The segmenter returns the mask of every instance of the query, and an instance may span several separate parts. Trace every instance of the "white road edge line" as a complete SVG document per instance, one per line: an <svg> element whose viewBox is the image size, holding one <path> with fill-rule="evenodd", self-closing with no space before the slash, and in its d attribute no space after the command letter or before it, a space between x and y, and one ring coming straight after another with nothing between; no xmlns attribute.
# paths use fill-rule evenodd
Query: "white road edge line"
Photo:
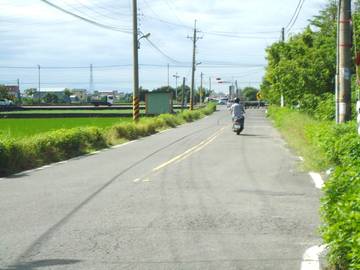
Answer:
<svg viewBox="0 0 360 270"><path fill-rule="evenodd" d="M321 189L322 189L324 185L324 181L319 173L311 172L309 172L309 174L311 177L314 183L316 188Z"/></svg>
<svg viewBox="0 0 360 270"><path fill-rule="evenodd" d="M166 129L154 134L154 135L159 134L161 134L169 131L173 129L170 128L168 129Z"/></svg>
<svg viewBox="0 0 360 270"><path fill-rule="evenodd" d="M325 245L320 245L322 246L314 246L309 248L305 251L301 265L301 270L320 270L320 263L319 258L320 254L324 251L326 247Z"/></svg>
<svg viewBox="0 0 360 270"><path fill-rule="evenodd" d="M122 144L120 144L110 147L110 149L115 149L123 147L132 143L136 142L138 140L133 140Z"/></svg>
<svg viewBox="0 0 360 270"><path fill-rule="evenodd" d="M298 157L300 161L304 161L304 158L301 156Z"/></svg>

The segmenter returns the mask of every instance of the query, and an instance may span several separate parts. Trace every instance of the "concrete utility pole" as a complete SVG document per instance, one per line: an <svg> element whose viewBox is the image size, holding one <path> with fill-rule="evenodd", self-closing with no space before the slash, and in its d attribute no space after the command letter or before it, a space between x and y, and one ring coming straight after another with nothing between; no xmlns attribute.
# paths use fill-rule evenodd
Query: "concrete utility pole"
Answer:
<svg viewBox="0 0 360 270"><path fill-rule="evenodd" d="M282 41L284 44L285 40L285 28L283 27L281 33ZM284 107L284 96L282 91L281 94L280 101L281 107Z"/></svg>
<svg viewBox="0 0 360 270"><path fill-rule="evenodd" d="M89 92L92 93L93 93L94 89L93 73L93 66L94 65L90 64L90 75L89 88Z"/></svg>
<svg viewBox="0 0 360 270"><path fill-rule="evenodd" d="M340 18L339 19L339 91L338 95L339 107L339 123L344 123L351 119L351 50L352 46L351 23L351 0L340 0L339 3Z"/></svg>
<svg viewBox="0 0 360 270"><path fill-rule="evenodd" d="M186 79L187 78L183 77L182 91L181 104L181 108L184 109L185 101L185 91L186 83Z"/></svg>
<svg viewBox="0 0 360 270"><path fill-rule="evenodd" d="M209 92L211 92L212 87L211 83L212 85L211 77L209 77Z"/></svg>
<svg viewBox="0 0 360 270"><path fill-rule="evenodd" d="M356 105L357 119L357 125L358 123L357 129L359 136L360 134L360 76L359 72L360 58L360 54L358 51L358 46L356 38L357 36L357 26L356 21L352 21L353 37L354 45L353 43L355 54L355 60L356 66L355 64L356 70L356 93L357 101Z"/></svg>
<svg viewBox="0 0 360 270"><path fill-rule="evenodd" d="M337 8L337 17L336 21L337 27L336 46L336 65L335 84L335 120L338 125L339 121L339 31L340 11L340 3L338 3Z"/></svg>
<svg viewBox="0 0 360 270"><path fill-rule="evenodd" d="M41 68L39 64L38 67L38 89L39 101L39 105L41 102Z"/></svg>
<svg viewBox="0 0 360 270"><path fill-rule="evenodd" d="M201 71L200 79L201 77L201 82L200 86L199 97L200 105L202 104L203 94L203 75L204 75Z"/></svg>
<svg viewBox="0 0 360 270"><path fill-rule="evenodd" d="M20 86L20 79L17 79L17 85L18 89L17 98L20 99L21 99Z"/></svg>
<svg viewBox="0 0 360 270"><path fill-rule="evenodd" d="M167 64L167 83L168 91L170 88L170 66L171 65Z"/></svg>
<svg viewBox="0 0 360 270"><path fill-rule="evenodd" d="M178 80L180 77L177 72L175 75L172 76L175 78L175 99L177 102L178 94Z"/></svg>
<svg viewBox="0 0 360 270"><path fill-rule="evenodd" d="M138 53L139 44L138 37L138 29L137 8L137 0L132 0L133 25L133 119L134 121L138 121L140 116L140 108L139 81L139 74Z"/></svg>
<svg viewBox="0 0 360 270"><path fill-rule="evenodd" d="M187 37L190 38L193 42L193 48L192 67L192 78L191 82L190 99L190 110L193 110L194 102L194 96L195 80L196 62L196 44L199 39L202 39L202 37L198 37L197 34L198 33L197 26L197 22L195 19L194 28L193 38Z"/></svg>

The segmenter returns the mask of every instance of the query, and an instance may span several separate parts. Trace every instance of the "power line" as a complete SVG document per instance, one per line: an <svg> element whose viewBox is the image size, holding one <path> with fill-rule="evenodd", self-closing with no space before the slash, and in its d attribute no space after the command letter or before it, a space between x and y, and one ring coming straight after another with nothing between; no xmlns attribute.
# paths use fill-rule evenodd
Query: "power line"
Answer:
<svg viewBox="0 0 360 270"><path fill-rule="evenodd" d="M233 67L246 68L261 68L265 67L265 64L256 64L240 63L220 61L203 61L202 68L229 68ZM89 65L83 66L45 66L41 65L41 70L67 70L80 69L84 69L89 70ZM98 65L100 66L93 65L93 69L106 69L123 68L127 68L132 66L132 64L116 64L112 65ZM177 62L171 66L175 67L184 68L189 68L192 63L182 62L172 58L164 53L164 55L167 59ZM0 69L11 69L36 70L39 68L35 65L33 66L0 66ZM147 67L158 67L160 68L167 67L167 64L157 64L143 63L138 66ZM148 43L152 43L156 48L160 50L155 44L150 41Z"/></svg>
<svg viewBox="0 0 360 270"><path fill-rule="evenodd" d="M262 36L264 37L258 36L251 36L253 35L247 36L243 36L239 34L225 34L213 32L209 32L203 31L204 34L206 34L218 36L234 38L245 39L273 39L275 40L279 38L277 37L270 37Z"/></svg>
<svg viewBox="0 0 360 270"><path fill-rule="evenodd" d="M289 33L296 22L301 11L304 3L306 1L304 0L299 0L298 4L291 19L285 28L286 30L287 28L287 33Z"/></svg>
<svg viewBox="0 0 360 270"><path fill-rule="evenodd" d="M84 4L80 1L79 0L75 0L80 6L85 8L90 11L104 17L106 17L112 20L118 20L118 16L131 16L131 14L129 13L119 13L115 11L117 10L111 10L104 7L95 3L95 5L93 2L93 6L97 7L107 12L107 14L103 13L104 12L99 12L99 11L95 9L90 6ZM109 16L108 14L116 14L115 17Z"/></svg>
<svg viewBox="0 0 360 270"><path fill-rule="evenodd" d="M271 31L249 32L240 33L238 32L231 32L211 31L201 31L205 34L213 35L218 36L235 38L246 39L279 39L276 37L268 37L264 36L264 37L259 36L255 36L253 35L265 34L269 34L278 33L278 31ZM188 29L194 29L190 26L184 25L185 24L180 24L166 20L163 19L158 16L159 17L153 17L148 15L144 15L144 17L149 19L158 21L165 24L171 25Z"/></svg>
<svg viewBox="0 0 360 270"><path fill-rule="evenodd" d="M176 19L181 23L179 24L183 24L184 25L183 21L178 17L175 10L176 10L176 9L175 5L171 2L167 0L163 0L167 5L171 11L174 15ZM173 8L171 4L173 4L174 7Z"/></svg>
<svg viewBox="0 0 360 270"><path fill-rule="evenodd" d="M188 29L192 29L192 27L191 26L183 25L185 24L180 24L166 20L163 19L159 17L154 17L147 15L143 15L143 17L154 20L158 21L162 23L175 26L184 28Z"/></svg>
<svg viewBox="0 0 360 270"><path fill-rule="evenodd" d="M52 7L61 11L67 14L77 18L81 20L97 26L106 29L116 31L128 34L132 33L131 32L130 30L126 30L113 26L106 25L95 21L84 17L74 13L65 9L46 0L39 0L41 1L48 5L52 6Z"/></svg>
<svg viewBox="0 0 360 270"><path fill-rule="evenodd" d="M165 53L148 38L146 38L147 41L150 45L151 46L156 50L162 55L166 58L172 62L177 63L181 63L181 62L169 56Z"/></svg>
<svg viewBox="0 0 360 270"><path fill-rule="evenodd" d="M90 11L91 12L92 12L101 16L112 20L116 20L116 18L109 16L108 15L101 12L99 12L99 11L84 4L80 1L79 0L75 0L78 4L80 7L85 8L85 9ZM87 14L83 12L81 12L84 14ZM74 8L73 6L70 7ZM77 7L76 9L78 10Z"/></svg>

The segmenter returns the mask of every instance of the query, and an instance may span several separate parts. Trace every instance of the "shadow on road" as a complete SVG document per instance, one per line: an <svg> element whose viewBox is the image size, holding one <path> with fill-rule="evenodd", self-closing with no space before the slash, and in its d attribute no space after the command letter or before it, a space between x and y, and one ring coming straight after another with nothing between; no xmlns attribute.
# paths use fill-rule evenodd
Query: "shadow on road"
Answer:
<svg viewBox="0 0 360 270"><path fill-rule="evenodd" d="M44 268L54 266L60 266L74 264L81 262L81 260L60 259L59 259L50 259L46 260L40 260L15 264L16 265L11 265L7 268L0 270L31 270L39 268Z"/></svg>
<svg viewBox="0 0 360 270"><path fill-rule="evenodd" d="M272 138L269 136L254 134L247 134L243 133L245 134L241 134L239 135L245 137L249 137L264 138Z"/></svg>
<svg viewBox="0 0 360 270"><path fill-rule="evenodd" d="M23 178L27 176L29 176L29 174L25 173L19 173L15 175L7 176L8 177L1 179L4 180L14 180Z"/></svg>

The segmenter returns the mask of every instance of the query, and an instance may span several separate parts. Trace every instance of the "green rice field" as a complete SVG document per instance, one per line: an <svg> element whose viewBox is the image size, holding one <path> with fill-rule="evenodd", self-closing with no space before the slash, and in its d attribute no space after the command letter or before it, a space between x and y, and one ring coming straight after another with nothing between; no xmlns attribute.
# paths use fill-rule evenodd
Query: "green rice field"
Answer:
<svg viewBox="0 0 360 270"><path fill-rule="evenodd" d="M126 110L63 110L59 109L61 110L36 110L18 111L0 112L0 114L74 114L72 113L81 114L90 114L94 113L99 114L109 114L113 113L117 114L117 113L121 114L132 113L132 109ZM140 110L141 113L145 113L145 110Z"/></svg>
<svg viewBox="0 0 360 270"><path fill-rule="evenodd" d="M66 129L77 127L88 127L93 126L103 128L109 127L115 124L130 122L132 121L132 118L53 118L49 119L0 119L0 138L13 138L18 139L27 137L41 133L65 128Z"/></svg>

